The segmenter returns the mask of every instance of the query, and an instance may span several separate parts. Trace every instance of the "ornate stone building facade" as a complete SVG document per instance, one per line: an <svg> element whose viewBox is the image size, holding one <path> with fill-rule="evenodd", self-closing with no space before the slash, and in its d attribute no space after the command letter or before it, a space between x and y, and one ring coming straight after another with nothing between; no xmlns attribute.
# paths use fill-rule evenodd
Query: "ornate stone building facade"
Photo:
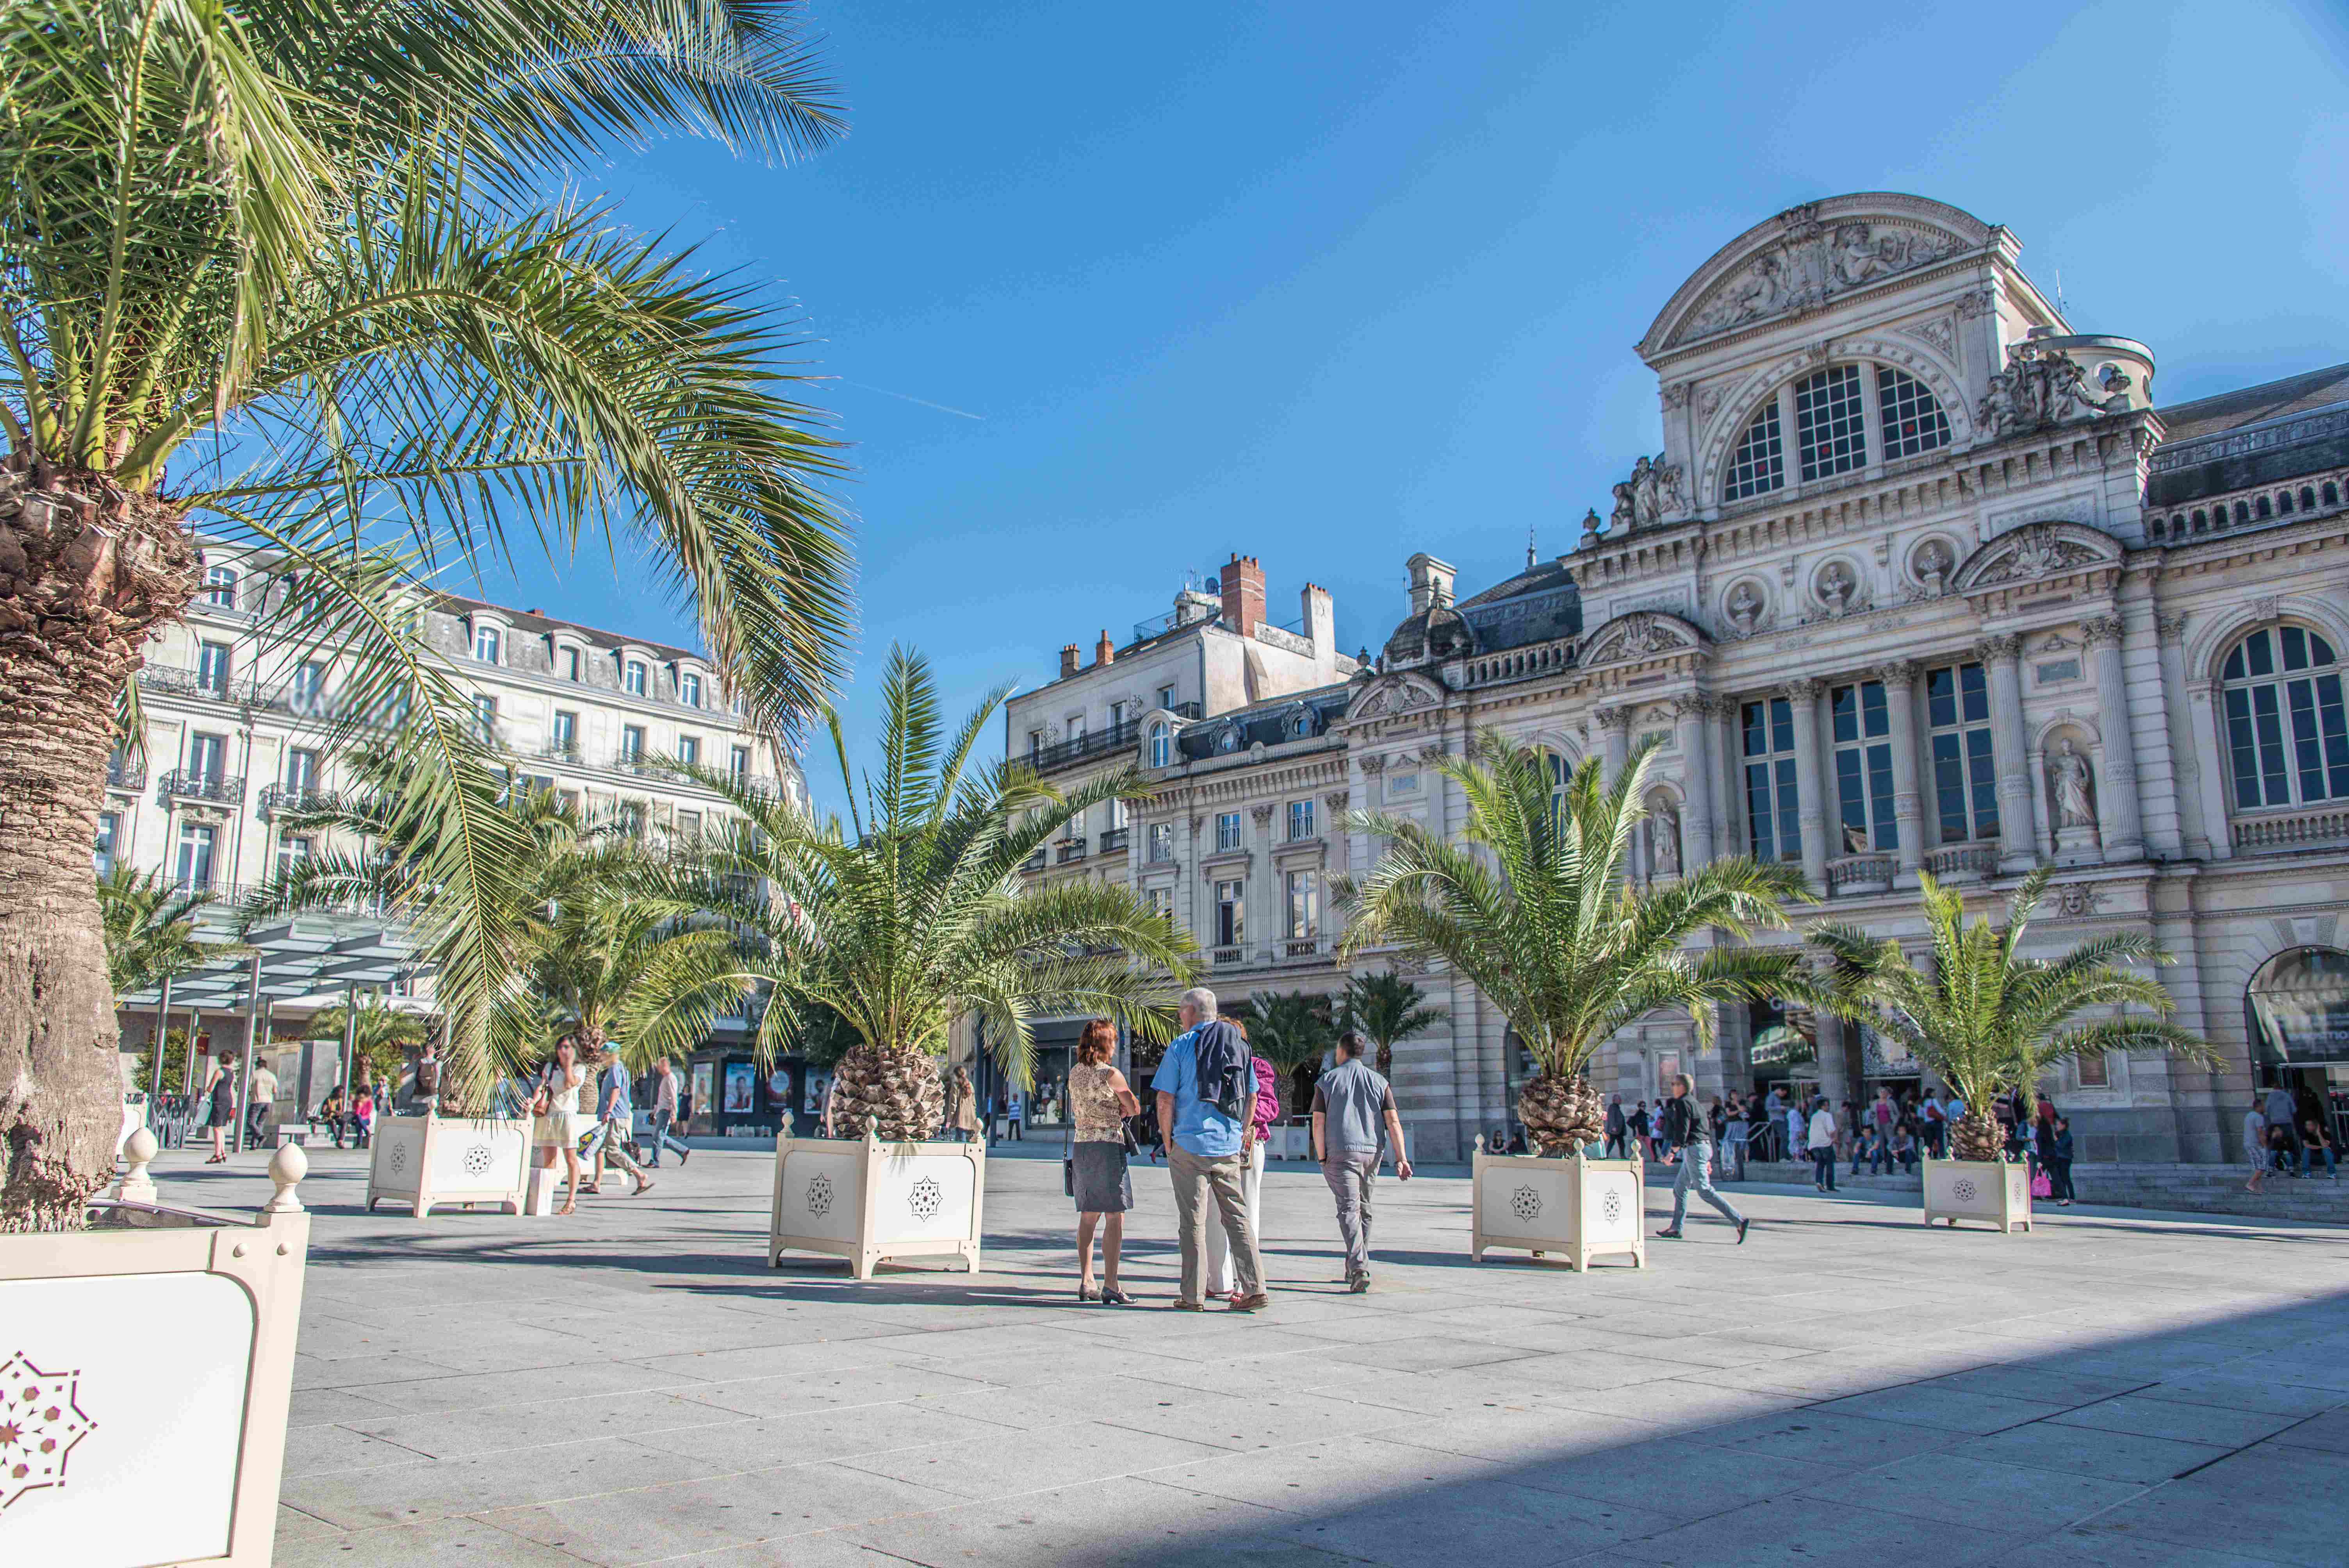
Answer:
<svg viewBox="0 0 2349 1568"><path fill-rule="evenodd" d="M1298 693L1327 728L1209 769L1138 747L1127 755L1166 787L1176 911L1224 968L1198 891L1219 881L1208 839L1185 828L1231 800L1339 794L1457 829L1462 803L1428 762L1489 727L1545 747L1561 771L1595 754L1617 767L1644 740L1660 746L1634 876L1655 879L1734 851L1798 864L1830 914L1912 941L1920 872L1959 884L1986 913L2035 865L2058 868L2038 940L2051 949L2116 925L2149 926L2178 962L2161 972L2185 1022L2226 1053L2216 1073L2148 1055L2067 1068L2049 1089L2074 1120L2084 1159L2212 1161L2238 1155L2239 1120L2255 1083L2323 1094L2349 1077L2349 750L2340 661L2349 651L2349 366L2165 408L2154 400L2155 356L2134 340L2076 333L2022 271L2013 233L1918 196L1862 192L1792 208L1731 241L1668 300L1637 349L1657 377L1664 449L1638 459L1605 521L1592 511L1575 551L1461 599L1452 565L1425 553L1408 562L1409 612L1379 656L1328 696ZM1725 1020L1717 1048L1696 1052L1685 1019L1654 1018L1624 1031L1599 1059L1601 1087L1651 1099L1671 1070L1692 1069L1703 1092L1790 1075L1838 1097L1917 1074L1863 1032L1806 1018L1791 1032L1768 1007ZM1500 1020L1464 983L1438 974L1452 1029L1398 1048L1398 1095L1431 1158L1506 1123L1523 1068ZM1251 841L1240 898L1273 908ZM1323 863L1366 865L1371 848L1358 836ZM1795 1064L1765 1057L1803 1036Z"/></svg>

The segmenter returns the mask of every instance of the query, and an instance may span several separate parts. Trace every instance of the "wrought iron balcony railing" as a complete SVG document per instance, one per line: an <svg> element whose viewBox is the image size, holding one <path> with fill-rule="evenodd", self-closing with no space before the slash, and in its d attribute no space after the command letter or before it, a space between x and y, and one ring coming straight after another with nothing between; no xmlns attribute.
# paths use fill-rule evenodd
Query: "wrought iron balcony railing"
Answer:
<svg viewBox="0 0 2349 1568"><path fill-rule="evenodd" d="M239 803L243 799L244 779L241 777L225 777L186 769L175 769L164 775L162 784L163 792L171 798L228 804Z"/></svg>

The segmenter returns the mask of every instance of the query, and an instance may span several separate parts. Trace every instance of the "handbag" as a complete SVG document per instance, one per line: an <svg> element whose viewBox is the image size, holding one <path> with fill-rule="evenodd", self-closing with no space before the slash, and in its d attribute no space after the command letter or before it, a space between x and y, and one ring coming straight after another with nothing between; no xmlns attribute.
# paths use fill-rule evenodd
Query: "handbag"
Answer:
<svg viewBox="0 0 2349 1568"><path fill-rule="evenodd" d="M2053 1196L2052 1180L2046 1169L2043 1167L2033 1175L2030 1189L2032 1196L2035 1199L2047 1199Z"/></svg>
<svg viewBox="0 0 2349 1568"><path fill-rule="evenodd" d="M1071 1141L1072 1132L1064 1124L1064 1157L1062 1161L1064 1195L1074 1199L1074 1177Z"/></svg>

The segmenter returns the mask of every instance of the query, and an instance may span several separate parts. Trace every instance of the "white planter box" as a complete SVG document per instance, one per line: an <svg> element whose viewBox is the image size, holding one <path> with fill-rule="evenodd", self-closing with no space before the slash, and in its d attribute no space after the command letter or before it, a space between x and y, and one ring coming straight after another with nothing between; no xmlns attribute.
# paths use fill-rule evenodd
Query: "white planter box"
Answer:
<svg viewBox="0 0 2349 1568"><path fill-rule="evenodd" d="M1926 1224L1941 1218L1953 1226L1961 1218L1995 1225L2003 1234L2033 1228L2029 1168L2022 1163L1932 1159L1922 1160L1922 1202Z"/></svg>
<svg viewBox="0 0 2349 1568"><path fill-rule="evenodd" d="M78 1568L144 1568L200 1563L263 1568L271 1563L309 1226L292 1189L305 1169L300 1150L280 1150L270 1167L280 1191L256 1222L198 1211L120 1209L139 1228L0 1237L0 1376L16 1436L0 1449L0 1563ZM135 1159L130 1181L143 1187L143 1160Z"/></svg>
<svg viewBox="0 0 2349 1568"><path fill-rule="evenodd" d="M378 1119L372 1139L367 1207L370 1213L379 1201L409 1203L414 1218L424 1219L435 1206L494 1202L512 1214L523 1213L532 1123L526 1119L444 1118L429 1114L416 1117L388 1117Z"/></svg>
<svg viewBox="0 0 2349 1568"><path fill-rule="evenodd" d="M1557 1253L1577 1271L1586 1270L1594 1258L1628 1254L1638 1267L1646 1267L1643 1173L1641 1161L1490 1155L1480 1150L1474 1157L1473 1258L1480 1263L1486 1250L1496 1247L1528 1250L1538 1255Z"/></svg>
<svg viewBox="0 0 2349 1568"><path fill-rule="evenodd" d="M1287 1125L1278 1125L1270 1129L1267 1140L1268 1158L1281 1160L1307 1160L1310 1154L1310 1129Z"/></svg>
<svg viewBox="0 0 2349 1568"><path fill-rule="evenodd" d="M881 1143L875 1140L801 1139L787 1130L778 1136L769 1248L771 1266L777 1266L787 1249L828 1253L848 1259L855 1279L869 1279L876 1264L885 1259L960 1255L974 1274L980 1267L986 1150L982 1142Z"/></svg>

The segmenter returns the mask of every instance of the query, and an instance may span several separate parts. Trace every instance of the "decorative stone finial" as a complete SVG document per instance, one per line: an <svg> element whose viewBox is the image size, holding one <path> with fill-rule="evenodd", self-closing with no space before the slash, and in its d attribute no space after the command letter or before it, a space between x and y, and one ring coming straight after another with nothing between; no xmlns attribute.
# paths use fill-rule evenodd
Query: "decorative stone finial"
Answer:
<svg viewBox="0 0 2349 1568"><path fill-rule="evenodd" d="M123 1149L127 1166L112 1195L119 1202L153 1203L157 1197L157 1190L148 1172L148 1168L159 1151L159 1143L151 1132L142 1126L133 1131Z"/></svg>
<svg viewBox="0 0 2349 1568"><path fill-rule="evenodd" d="M295 1189L298 1183L307 1173L307 1158L298 1144L289 1142L280 1147L270 1161L268 1172L276 1191L263 1211L264 1214L295 1213L305 1212Z"/></svg>

